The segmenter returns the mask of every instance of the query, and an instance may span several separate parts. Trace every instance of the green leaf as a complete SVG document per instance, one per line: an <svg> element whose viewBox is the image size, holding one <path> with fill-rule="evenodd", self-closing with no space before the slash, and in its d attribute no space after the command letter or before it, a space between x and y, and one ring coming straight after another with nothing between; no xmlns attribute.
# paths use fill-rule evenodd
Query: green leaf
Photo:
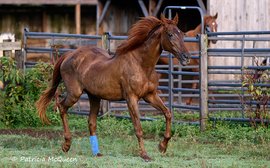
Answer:
<svg viewBox="0 0 270 168"><path fill-rule="evenodd" d="M257 90L259 89L255 90L256 94L259 96L262 94L262 90Z"/></svg>
<svg viewBox="0 0 270 168"><path fill-rule="evenodd" d="M251 91L255 90L254 89L254 87L252 83L250 86L249 86Z"/></svg>

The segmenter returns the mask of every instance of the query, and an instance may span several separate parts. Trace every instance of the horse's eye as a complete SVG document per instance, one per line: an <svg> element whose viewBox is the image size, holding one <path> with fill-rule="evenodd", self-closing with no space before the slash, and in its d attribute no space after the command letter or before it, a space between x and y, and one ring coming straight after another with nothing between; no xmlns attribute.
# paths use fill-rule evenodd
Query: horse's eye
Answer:
<svg viewBox="0 0 270 168"><path fill-rule="evenodd" d="M168 33L168 37L172 38L171 37L174 35L172 33Z"/></svg>

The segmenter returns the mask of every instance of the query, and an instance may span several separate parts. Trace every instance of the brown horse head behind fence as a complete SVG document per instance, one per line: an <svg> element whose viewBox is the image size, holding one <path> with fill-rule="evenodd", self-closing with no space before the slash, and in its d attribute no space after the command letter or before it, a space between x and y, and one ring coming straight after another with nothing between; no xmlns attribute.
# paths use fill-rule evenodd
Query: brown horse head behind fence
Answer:
<svg viewBox="0 0 270 168"><path fill-rule="evenodd" d="M60 81L63 80L67 93L64 99L58 105L64 128L64 135L65 141L62 146L63 151L67 152L71 145L71 134L68 126L67 117L67 109L77 102L83 92L87 93L90 101L89 125L90 137L91 143L93 139L92 150L95 155L100 155L96 142L96 122L101 99L112 100L126 100L139 144L140 152L140 156L146 161L151 160L145 149L143 139L143 133L140 121L138 103L139 99L143 99L157 109L163 112L166 119L166 129L163 141L160 142L159 149L162 153L166 151L168 142L171 137L171 113L161 100L157 93L158 79L158 75L155 71L155 66L163 49L174 54L183 65L189 64L190 55L184 45L183 40L184 34L177 28L178 16L175 16L173 20L169 20L162 15L160 20L154 17L146 17L137 22L131 29L127 40L118 47L114 56L110 57L106 51L96 47L82 47L67 53L59 59L54 68L52 84L48 89L44 91L40 98L36 103L39 115L42 121L49 122L46 116L46 109L50 102L54 96Z"/></svg>
<svg viewBox="0 0 270 168"><path fill-rule="evenodd" d="M207 14L204 18L205 27L204 30L205 32L203 33L212 32L217 32L217 28L218 26L216 20L218 16L218 14L217 12L214 16L208 15ZM215 40L209 40L209 42L213 42L211 43L216 44L217 41Z"/></svg>
<svg viewBox="0 0 270 168"><path fill-rule="evenodd" d="M217 12L214 16L208 15L204 16L204 32L202 33L213 32L217 32L217 26L216 20L218 16L218 14ZM185 45L189 52L196 51L194 52L199 51L200 48L199 43L195 42L185 42ZM193 30L191 30L185 33L185 36L190 37L197 37L199 33L200 35L201 33L201 24L200 24ZM166 57L160 57L158 64L164 65L169 64L169 59ZM199 65L199 60L197 59L191 59L189 65ZM192 97L190 97L186 102L186 104L190 105L192 102ZM197 83L192 83L192 89L196 89L198 85ZM218 41L214 40L209 40L208 44L209 46L211 42L212 43L214 44ZM192 68L191 70L194 72L199 72L199 68ZM177 65L178 63L177 59L174 58L173 61L174 65ZM197 80L199 79L198 76L194 76L193 79L193 80Z"/></svg>

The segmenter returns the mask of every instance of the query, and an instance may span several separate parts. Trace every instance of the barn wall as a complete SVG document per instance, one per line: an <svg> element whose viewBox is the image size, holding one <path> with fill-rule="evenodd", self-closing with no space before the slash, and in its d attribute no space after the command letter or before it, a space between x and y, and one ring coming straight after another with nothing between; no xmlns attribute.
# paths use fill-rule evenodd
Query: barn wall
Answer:
<svg viewBox="0 0 270 168"><path fill-rule="evenodd" d="M236 1L228 0L208 0L208 11L210 14L214 14L218 11L218 17L217 21L218 25L218 31L222 32L241 31L261 31L270 30L270 0L234 0ZM210 65L241 65L240 59L234 58L212 58L208 61ZM210 47L217 48L241 48L241 42L234 42L230 41L228 42L216 42L218 43ZM220 75L216 75L215 77L211 76L212 79L217 79L224 80L237 78L233 75L226 75L226 77ZM270 46L269 42L259 42L255 44L255 47L265 48ZM245 42L245 48L253 48L253 43L251 42ZM244 61L246 65L251 65L251 58Z"/></svg>
<svg viewBox="0 0 270 168"><path fill-rule="evenodd" d="M134 1L130 2L125 1L124 4L117 4L119 3L113 1L106 12L104 19L101 24L100 27L99 33L102 34L105 32L109 32L113 35L127 35L129 30L133 24L137 22L140 18L141 17L143 17L143 14L139 6L138 2ZM111 51L115 51L116 47L120 45L123 42L119 41L111 40Z"/></svg>
<svg viewBox="0 0 270 168"><path fill-rule="evenodd" d="M138 21L140 17L143 17L143 15L140 11L139 9L130 7L131 6L126 6L125 8L121 7L123 6L111 5L106 13L105 17L102 23L102 31L105 32L110 32L114 35L127 35L127 33L131 26L137 21Z"/></svg>
<svg viewBox="0 0 270 168"><path fill-rule="evenodd" d="M76 33L75 16L75 6L15 6L9 5L11 6L0 5L0 32L3 33L7 32L16 34L16 39L22 39L23 27L27 27L31 30L29 31L46 32L72 33ZM95 34L96 30L96 6L82 6L81 23L81 34Z"/></svg>
<svg viewBox="0 0 270 168"><path fill-rule="evenodd" d="M238 0L234 1L228 0L223 0L221 6L221 1L219 0L209 0L208 5L208 11L212 14L216 13L217 11L219 14L219 31L241 31L264 30L269 30L270 26L269 18L270 19L269 13L270 1L266 0Z"/></svg>

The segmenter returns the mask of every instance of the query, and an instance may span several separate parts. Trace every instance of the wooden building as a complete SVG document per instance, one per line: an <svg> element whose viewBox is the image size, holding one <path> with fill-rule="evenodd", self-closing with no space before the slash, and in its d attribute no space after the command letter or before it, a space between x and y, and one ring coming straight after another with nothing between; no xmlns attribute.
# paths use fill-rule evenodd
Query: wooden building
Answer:
<svg viewBox="0 0 270 168"><path fill-rule="evenodd" d="M101 34L104 32L110 32L115 35L126 35L129 28L134 23L141 17L149 15L153 15L159 17L164 8L169 5L186 6L200 6L206 11L206 0L188 0L190 1L180 0L120 0L55 0L51 1L45 0L0 0L0 32L3 33L7 32L15 34L17 39L21 39L21 34L24 27L28 27L30 31L45 32L77 33L86 34ZM196 25L200 23L200 16L198 12L194 11L189 11L178 14L180 15L180 26L184 31L196 27Z"/></svg>
<svg viewBox="0 0 270 168"><path fill-rule="evenodd" d="M3 33L7 32L14 33L17 39L20 39L23 31L24 27L28 27L30 31L43 32L53 32L72 33L95 34L95 26L96 14L96 10L97 0L55 0L51 1L45 0L10 0L8 1L4 0L0 0L0 32Z"/></svg>
<svg viewBox="0 0 270 168"><path fill-rule="evenodd" d="M205 13L214 15L218 11L218 31L257 31L270 30L270 0L179 0L52 0L0 0L0 33L6 32L15 34L16 39L21 39L23 28L28 27L30 31L43 32L79 33L84 34L101 34L105 32L109 32L114 35L126 35L129 28L141 17L149 15L159 16L166 6L198 6L202 8ZM196 27L200 22L200 15L198 11L192 10L182 10L177 12L179 15L179 26L182 31L187 31ZM228 65L239 64L239 59L235 58L220 58L216 59L211 59L209 65ZM219 48L234 48L239 47L240 43L236 42L218 42L210 47ZM255 44L260 47L269 47L269 42L265 42ZM247 48L254 44L246 43Z"/></svg>
<svg viewBox="0 0 270 168"><path fill-rule="evenodd" d="M218 18L218 31L270 30L269 15L270 1L266 0L239 0L235 1L227 0L220 1L220 0L137 0L57 0L50 1L46 0L0 0L0 32L15 33L18 39L24 27L29 27L30 31L47 32L77 33L88 34L98 34L109 31L113 34L118 35L126 34L131 25L137 21L141 17L149 15L153 15L158 17L166 6L200 6L206 13L211 14L219 13ZM200 17L198 12L190 10L178 12L180 19L179 27L184 31L192 29L200 23Z"/></svg>

